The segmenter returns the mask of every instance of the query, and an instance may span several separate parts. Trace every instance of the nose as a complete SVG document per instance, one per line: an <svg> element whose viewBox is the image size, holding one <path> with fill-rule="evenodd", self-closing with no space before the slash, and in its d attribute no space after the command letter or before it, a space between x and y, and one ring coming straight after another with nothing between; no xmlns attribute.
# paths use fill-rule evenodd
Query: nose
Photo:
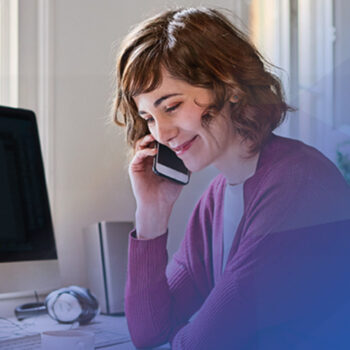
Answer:
<svg viewBox="0 0 350 350"><path fill-rule="evenodd" d="M157 123L156 121L155 135L155 139L159 142L163 144L167 144L174 138L178 135L179 130L177 126L168 118L158 118Z"/></svg>

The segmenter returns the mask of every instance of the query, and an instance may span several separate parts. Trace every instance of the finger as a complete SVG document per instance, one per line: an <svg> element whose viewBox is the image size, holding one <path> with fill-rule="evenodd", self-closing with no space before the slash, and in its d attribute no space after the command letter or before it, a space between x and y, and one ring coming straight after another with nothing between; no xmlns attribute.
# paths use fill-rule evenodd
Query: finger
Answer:
<svg viewBox="0 0 350 350"><path fill-rule="evenodd" d="M145 148L151 144L151 143L155 141L155 140L152 134L148 134L142 138L141 139L137 141L136 146L136 150L140 150Z"/></svg>
<svg viewBox="0 0 350 350"><path fill-rule="evenodd" d="M131 163L132 164L139 164L143 162L146 158L155 156L157 152L157 149L155 148L147 148L137 151Z"/></svg>

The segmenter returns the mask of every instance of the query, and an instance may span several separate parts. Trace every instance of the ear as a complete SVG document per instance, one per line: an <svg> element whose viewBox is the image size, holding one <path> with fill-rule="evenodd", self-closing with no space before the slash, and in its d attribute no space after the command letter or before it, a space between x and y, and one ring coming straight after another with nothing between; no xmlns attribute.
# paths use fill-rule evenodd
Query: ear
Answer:
<svg viewBox="0 0 350 350"><path fill-rule="evenodd" d="M239 99L238 95L234 95L230 97L229 101L232 103L236 103L240 100Z"/></svg>
<svg viewBox="0 0 350 350"><path fill-rule="evenodd" d="M239 93L238 89L232 89L231 94L229 100L230 102L234 104L238 102L239 102L240 98L239 97Z"/></svg>

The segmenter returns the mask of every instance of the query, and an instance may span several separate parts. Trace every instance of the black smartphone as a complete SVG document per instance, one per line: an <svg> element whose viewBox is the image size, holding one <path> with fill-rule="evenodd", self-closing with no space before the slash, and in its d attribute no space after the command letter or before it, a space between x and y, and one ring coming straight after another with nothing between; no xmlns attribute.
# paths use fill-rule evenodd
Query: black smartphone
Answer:
<svg viewBox="0 0 350 350"><path fill-rule="evenodd" d="M190 177L190 172L185 166L183 162L176 154L176 153L169 148L157 142L156 146L158 151L155 157L154 156L153 169L154 173L158 175L169 179L180 184L184 185L188 184Z"/></svg>

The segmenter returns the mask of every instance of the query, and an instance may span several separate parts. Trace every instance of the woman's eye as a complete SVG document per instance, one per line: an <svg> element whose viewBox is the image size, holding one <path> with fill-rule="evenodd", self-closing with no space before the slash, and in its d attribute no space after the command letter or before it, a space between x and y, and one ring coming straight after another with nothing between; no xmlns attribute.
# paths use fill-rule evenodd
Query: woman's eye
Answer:
<svg viewBox="0 0 350 350"><path fill-rule="evenodd" d="M149 124L153 122L154 122L154 118L152 117L145 119L147 124Z"/></svg>
<svg viewBox="0 0 350 350"><path fill-rule="evenodd" d="M178 103L168 108L166 108L166 112L171 112L177 109L181 104L181 102Z"/></svg>

